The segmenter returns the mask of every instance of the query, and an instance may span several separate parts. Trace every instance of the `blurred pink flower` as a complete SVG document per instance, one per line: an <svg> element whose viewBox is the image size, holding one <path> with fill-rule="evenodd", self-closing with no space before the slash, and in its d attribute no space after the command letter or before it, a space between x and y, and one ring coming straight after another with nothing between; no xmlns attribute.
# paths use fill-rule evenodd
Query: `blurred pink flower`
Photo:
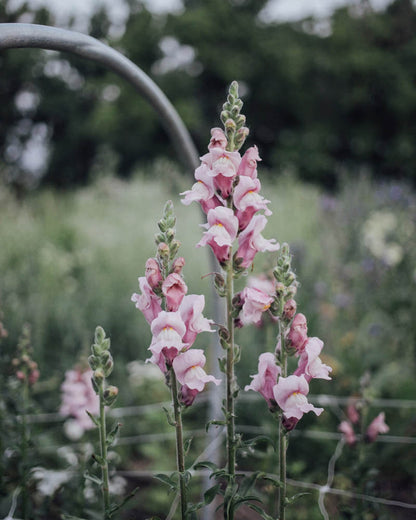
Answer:
<svg viewBox="0 0 416 520"><path fill-rule="evenodd" d="M238 171L238 175L243 176L247 176L253 179L257 177L257 162L262 160L259 156L257 145L252 147L248 148L242 158Z"/></svg>
<svg viewBox="0 0 416 520"><path fill-rule="evenodd" d="M136 308L142 311L143 314L148 323L151 323L161 311L161 299L155 294L144 276L138 278L141 294L134 293L130 299L136 304Z"/></svg>
<svg viewBox="0 0 416 520"><path fill-rule="evenodd" d="M184 347L182 339L186 331L186 327L178 311L172 312L161 311L157 318L151 323L151 331L153 335L152 341L149 349L152 353L152 357L148 361L158 365L162 372L166 373L166 361L170 366L173 360Z"/></svg>
<svg viewBox="0 0 416 520"><path fill-rule="evenodd" d="M261 231L266 227L267 219L264 215L255 215L251 220L247 227L242 231L239 237L239 246L236 257L242 259L241 266L247 268L251 265L255 256L258 251L264 252L265 251L277 251L281 246L273 239L267 240L261 235Z"/></svg>
<svg viewBox="0 0 416 520"><path fill-rule="evenodd" d="M277 403L282 410L285 418L288 419L294 418L299 420L303 415L305 413L312 411L318 416L323 412L323 408L315 408L312 404L308 402L306 396L309 391L309 387L308 383L303 375L299 376L291 375L285 378L280 376L277 384L273 387L274 397Z"/></svg>
<svg viewBox="0 0 416 520"><path fill-rule="evenodd" d="M312 338L308 338L304 345L302 352L299 359L298 367L294 373L294 375L304 375L306 379L309 383L312 378L317 379L324 379L329 380L332 378L328 375L332 370L332 368L322 363L319 355L323 347L323 342L318 338L314 337Z"/></svg>
<svg viewBox="0 0 416 520"><path fill-rule="evenodd" d="M273 298L264 292L258 289L249 287L245 287L240 294L240 300L242 303L242 308L239 317L242 325L252 324L259 324L261 321L262 313L268 310L273 300Z"/></svg>
<svg viewBox="0 0 416 520"><path fill-rule="evenodd" d="M233 209L220 206L216 208L209 210L207 215L208 223L201 225L207 229L197 246L198 247L209 245L212 249L214 254L221 264L229 259L231 246L237 235L238 229L238 219L234 216Z"/></svg>
<svg viewBox="0 0 416 520"><path fill-rule="evenodd" d="M186 326L186 332L182 339L188 348L193 344L198 334L204 331L213 332L210 326L213 322L213 321L204 317L202 313L205 305L205 299L204 295L186 295L183 299L179 309L180 314Z"/></svg>
<svg viewBox="0 0 416 520"><path fill-rule="evenodd" d="M277 379L282 370L276 364L275 354L268 352L259 355L258 370L258 374L251 376L253 380L250 385L245 385L245 391L251 390L259 392L266 400L270 409L276 408L276 404L274 396L273 389L277 382Z"/></svg>
<svg viewBox="0 0 416 520"><path fill-rule="evenodd" d="M64 416L71 416L74 420L79 428L82 432L93 428L94 424L89 417L86 412L87 411L94 415L99 415L99 399L92 387L91 380L93 373L91 369L83 370L76 368L65 372L65 379L61 386L61 405L58 413Z"/></svg>
<svg viewBox="0 0 416 520"><path fill-rule="evenodd" d="M342 421L338 426L338 430L342 433L343 433L346 443L350 445L354 445L356 443L357 439L353 428L350 422L346 421Z"/></svg>
<svg viewBox="0 0 416 520"><path fill-rule="evenodd" d="M389 427L385 422L385 413L381 412L377 417L375 417L368 427L365 435L367 442L374 442L379 434L387 433L389 431Z"/></svg>
<svg viewBox="0 0 416 520"><path fill-rule="evenodd" d="M291 342L291 346L296 349L300 353L304 346L307 339L307 334L308 330L306 317L301 313L295 315L288 334L288 338Z"/></svg>
<svg viewBox="0 0 416 520"><path fill-rule="evenodd" d="M166 299L166 307L168 311L174 311L178 310L179 306L183 299L187 291L187 287L183 279L179 274L175 273L170 273L167 277L162 284L162 292Z"/></svg>
<svg viewBox="0 0 416 520"><path fill-rule="evenodd" d="M354 401L350 403L349 403L347 407L347 415L352 424L355 424L359 422L360 416L358 411L356 407L356 402Z"/></svg>

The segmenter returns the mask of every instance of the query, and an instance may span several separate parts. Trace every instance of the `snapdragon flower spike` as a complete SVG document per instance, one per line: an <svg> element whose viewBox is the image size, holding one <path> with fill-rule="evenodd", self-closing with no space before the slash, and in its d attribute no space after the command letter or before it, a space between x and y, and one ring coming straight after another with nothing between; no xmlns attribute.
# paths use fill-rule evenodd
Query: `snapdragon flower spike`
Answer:
<svg viewBox="0 0 416 520"><path fill-rule="evenodd" d="M294 373L294 375L303 375L309 383L311 379L324 379L329 380L332 378L328 375L332 370L332 368L322 363L322 361L319 357L323 347L323 342L318 338L314 337L308 339L305 343L299 359L298 367Z"/></svg>
<svg viewBox="0 0 416 520"><path fill-rule="evenodd" d="M265 399L271 411L276 411L276 401L274 395L274 387L281 372L280 367L276 365L276 359L273 353L268 352L262 353L259 357L258 368L258 374L249 377L253 379L250 385L245 385L245 391L252 390L260 393Z"/></svg>
<svg viewBox="0 0 416 520"><path fill-rule="evenodd" d="M182 386L183 400L188 407L192 403L196 395L204 389L206 383L211 382L218 385L222 382L213 376L207 374L203 368L206 362L206 358L202 350L198 349L190 349L174 358L172 365L178 381Z"/></svg>
<svg viewBox="0 0 416 520"><path fill-rule="evenodd" d="M273 388L273 393L275 400L283 412L284 417L287 419L301 419L304 413L312 411L318 416L323 412L323 408L317 408L307 401L307 395L309 392L309 386L304 376L291 375L287 377L280 377L277 383Z"/></svg>

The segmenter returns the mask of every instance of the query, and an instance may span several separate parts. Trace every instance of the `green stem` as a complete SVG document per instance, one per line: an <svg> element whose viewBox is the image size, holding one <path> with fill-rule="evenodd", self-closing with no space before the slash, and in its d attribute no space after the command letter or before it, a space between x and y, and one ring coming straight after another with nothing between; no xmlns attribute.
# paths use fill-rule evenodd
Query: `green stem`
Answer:
<svg viewBox="0 0 416 520"><path fill-rule="evenodd" d="M232 315L233 283L233 269L231 258L227 266L227 278L226 282L227 286L227 326L229 334L229 342L227 350L226 377L226 405L227 415L226 419L227 425L227 462L228 472L233 478L235 474L235 413L234 390L235 385L234 364L234 321Z"/></svg>
<svg viewBox="0 0 416 520"><path fill-rule="evenodd" d="M187 502L185 472L185 457L183 439L183 432L181 408L178 397L178 386L175 372L171 368L171 385L172 401L174 410L174 414L176 433L176 443L177 465L179 476L180 491L181 511L181 519L184 520L186 519Z"/></svg>
<svg viewBox="0 0 416 520"><path fill-rule="evenodd" d="M28 457L29 437L29 433L26 415L28 414L29 400L29 395L28 374L25 372L25 377L22 395L22 405L23 410L22 417L22 445L21 449L22 463L22 512L23 520L27 520L29 517L28 508L29 504L28 497L28 488L27 484L28 476Z"/></svg>
<svg viewBox="0 0 416 520"><path fill-rule="evenodd" d="M105 520L110 519L110 515L109 512L110 508L109 485L109 476L107 454L107 443L106 424L105 415L104 392L103 383L101 383L99 389L100 414L99 419L99 430L101 454L102 489L104 509L104 516Z"/></svg>
<svg viewBox="0 0 416 520"><path fill-rule="evenodd" d="M286 464L287 442L287 436L283 423L283 414L280 414L279 429L279 478L281 485L279 492L279 520L285 520L286 492ZM280 317L279 325L280 341L281 346L280 353L281 373L281 377L287 377L287 355L285 345L285 334L283 322L283 307L284 303L282 299L280 306L281 308L279 313Z"/></svg>

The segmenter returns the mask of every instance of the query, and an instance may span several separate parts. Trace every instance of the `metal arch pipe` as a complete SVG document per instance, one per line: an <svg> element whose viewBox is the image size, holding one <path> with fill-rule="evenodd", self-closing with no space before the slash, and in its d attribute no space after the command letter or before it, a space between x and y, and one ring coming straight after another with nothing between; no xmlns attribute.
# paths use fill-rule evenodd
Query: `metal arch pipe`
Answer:
<svg viewBox="0 0 416 520"><path fill-rule="evenodd" d="M175 109L162 91L149 76L130 60L114 49L92 37L78 32L42 25L18 23L0 23L0 49L27 48L37 48L67 52L86 58L103 65L128 81L156 110L182 161L188 169L194 170L199 165L199 157L195 146L182 120Z"/></svg>

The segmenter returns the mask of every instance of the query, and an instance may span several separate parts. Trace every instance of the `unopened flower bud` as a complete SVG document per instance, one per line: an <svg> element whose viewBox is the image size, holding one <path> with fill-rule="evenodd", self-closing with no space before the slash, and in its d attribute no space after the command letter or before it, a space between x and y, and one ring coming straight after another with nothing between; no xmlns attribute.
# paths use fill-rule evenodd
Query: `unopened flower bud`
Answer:
<svg viewBox="0 0 416 520"><path fill-rule="evenodd" d="M94 370L98 368L100 363L99 364L99 359L98 357L94 355L90 355L88 358L88 362L91 369Z"/></svg>
<svg viewBox="0 0 416 520"><path fill-rule="evenodd" d="M235 132L236 128L236 124L234 120L230 118L225 122L225 130L226 134L232 133Z"/></svg>
<svg viewBox="0 0 416 520"><path fill-rule="evenodd" d="M105 333L104 329L100 326L97 326L95 330L95 343L100 344L105 338Z"/></svg>
<svg viewBox="0 0 416 520"><path fill-rule="evenodd" d="M158 247L157 251L159 256L164 259L168 258L170 253L169 246L164 242L160 242L158 245Z"/></svg>
<svg viewBox="0 0 416 520"><path fill-rule="evenodd" d="M101 368L97 368L93 373L93 379L97 386L99 386L103 381L105 377L103 370Z"/></svg>
<svg viewBox="0 0 416 520"><path fill-rule="evenodd" d="M170 259L173 259L176 255L178 251L180 246L180 242L176 240L173 240L170 245Z"/></svg>
<svg viewBox="0 0 416 520"><path fill-rule="evenodd" d="M284 317L288 319L292 319L296 312L297 306L296 301L292 299L290 299L285 303L284 308Z"/></svg>
<svg viewBox="0 0 416 520"><path fill-rule="evenodd" d="M108 386L104 392L103 397L104 397L104 401L107 406L111 406L115 401L117 399L118 393L118 388L114 386Z"/></svg>
<svg viewBox="0 0 416 520"><path fill-rule="evenodd" d="M288 271L290 272L286 274L284 278L284 283L286 286L290 286L296 279L296 275L291 271Z"/></svg>
<svg viewBox="0 0 416 520"><path fill-rule="evenodd" d="M110 357L106 362L104 366L104 371L105 377L107 377L111 374L113 370L114 364L112 357L110 355Z"/></svg>
<svg viewBox="0 0 416 520"><path fill-rule="evenodd" d="M172 273L181 274L183 268L185 264L185 260L183 257L179 257L174 260L171 271Z"/></svg>
<svg viewBox="0 0 416 520"><path fill-rule="evenodd" d="M276 293L279 297L285 294L285 289L286 289L283 283L279 282L277 282L275 287Z"/></svg>
<svg viewBox="0 0 416 520"><path fill-rule="evenodd" d="M150 258L146 261L145 270L145 276L147 281L149 285L152 289L156 288L160 283L162 281L162 277L159 266L157 262L154 258Z"/></svg>
<svg viewBox="0 0 416 520"><path fill-rule="evenodd" d="M214 281L214 285L220 296L225 296L226 294L226 285L225 281L223 277L220 273L215 273Z"/></svg>
<svg viewBox="0 0 416 520"><path fill-rule="evenodd" d="M34 385L36 383L40 376L40 372L37 368L30 371L29 378L28 380L30 385Z"/></svg>

